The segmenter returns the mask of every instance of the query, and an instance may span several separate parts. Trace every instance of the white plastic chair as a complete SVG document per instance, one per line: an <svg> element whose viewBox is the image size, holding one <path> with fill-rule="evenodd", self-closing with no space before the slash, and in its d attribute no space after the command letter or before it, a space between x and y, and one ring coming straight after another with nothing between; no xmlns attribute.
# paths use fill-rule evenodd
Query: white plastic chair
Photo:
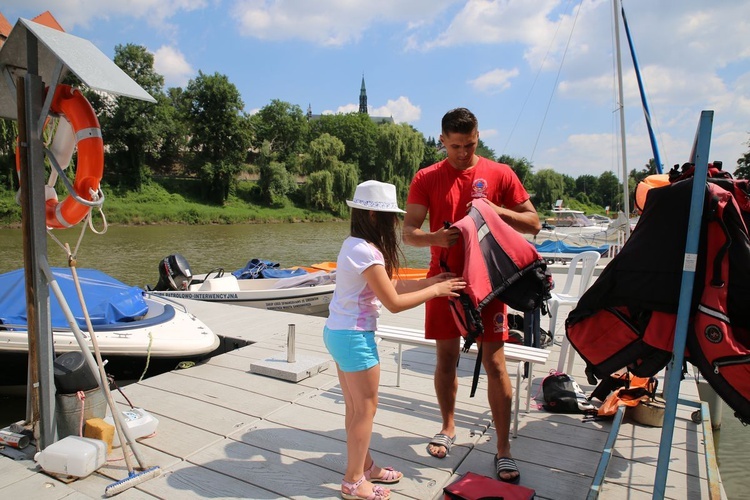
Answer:
<svg viewBox="0 0 750 500"><path fill-rule="evenodd" d="M586 251L575 255L570 262L566 280L561 292L552 292L548 305L550 314L549 335L553 341L559 306L575 306L580 298L590 285L595 267L602 255L595 251ZM569 343L567 337L563 332L557 371L561 373L566 355L568 359L567 373L570 373L573 363L575 350L571 348L568 354ZM571 291L579 262L581 266L581 273L576 292Z"/></svg>

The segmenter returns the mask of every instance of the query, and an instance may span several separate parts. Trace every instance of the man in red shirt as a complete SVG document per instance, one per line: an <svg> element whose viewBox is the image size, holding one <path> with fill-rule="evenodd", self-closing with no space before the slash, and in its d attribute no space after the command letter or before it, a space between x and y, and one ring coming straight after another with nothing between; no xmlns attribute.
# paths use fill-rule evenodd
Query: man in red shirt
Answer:
<svg viewBox="0 0 750 500"><path fill-rule="evenodd" d="M441 141L447 152L446 159L417 172L410 186L403 229L403 241L411 246L430 247L431 258L428 276L439 275L441 259L450 271L460 275L463 269L464 249L454 245L459 237L459 229L444 229L444 222L454 222L464 217L473 198L486 198L504 221L519 232L537 234L541 228L537 213L525 189L510 167L475 155L479 137L477 118L467 108L457 108L446 113L442 120ZM500 480L517 483L521 474L511 456L509 438L512 389L507 371L503 347L508 337L507 306L497 301L482 310L484 327L482 361L488 380L488 399L497 435L497 453L495 457L495 469ZM447 298L438 298L427 301L425 312L425 338L436 339L437 355L434 383L443 423L440 432L434 436L427 448L430 455L439 458L445 457L456 438L454 415L458 384L457 373L461 336L453 318ZM420 229L429 212L429 233Z"/></svg>

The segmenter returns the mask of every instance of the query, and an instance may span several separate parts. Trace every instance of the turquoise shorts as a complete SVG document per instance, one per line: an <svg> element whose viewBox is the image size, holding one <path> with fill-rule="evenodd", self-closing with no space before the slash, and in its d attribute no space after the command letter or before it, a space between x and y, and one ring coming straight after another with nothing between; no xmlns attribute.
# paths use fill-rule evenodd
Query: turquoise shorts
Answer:
<svg viewBox="0 0 750 500"><path fill-rule="evenodd" d="M364 371L378 364L379 357L373 331L343 330L334 330L324 327L323 338L326 347L340 369L345 372Z"/></svg>

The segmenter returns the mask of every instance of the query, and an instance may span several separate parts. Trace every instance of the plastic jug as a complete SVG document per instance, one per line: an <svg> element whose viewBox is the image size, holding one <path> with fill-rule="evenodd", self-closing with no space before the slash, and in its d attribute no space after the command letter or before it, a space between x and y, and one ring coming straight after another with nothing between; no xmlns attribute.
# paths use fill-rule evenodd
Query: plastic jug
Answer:
<svg viewBox="0 0 750 500"><path fill-rule="evenodd" d="M132 409L122 411L123 419L128 428L133 439L137 439L152 434L156 431L158 424L158 419L151 415L145 410L141 408L130 408ZM114 433L113 446L120 446L120 440L117 432ZM115 426L112 416L108 415L103 421Z"/></svg>
<svg viewBox="0 0 750 500"><path fill-rule="evenodd" d="M48 446L43 450L35 454L34 459L46 472L81 477L87 476L105 464L107 445L103 440L74 436L68 436Z"/></svg>

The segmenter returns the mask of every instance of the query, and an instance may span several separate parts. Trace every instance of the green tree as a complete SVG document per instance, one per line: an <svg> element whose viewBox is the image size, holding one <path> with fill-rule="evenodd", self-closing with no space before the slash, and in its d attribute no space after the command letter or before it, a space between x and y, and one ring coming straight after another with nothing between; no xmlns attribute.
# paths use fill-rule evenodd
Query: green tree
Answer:
<svg viewBox="0 0 750 500"><path fill-rule="evenodd" d="M275 154L279 161L287 163L287 168L291 171L295 170L289 167L297 162L293 160L303 152L308 142L309 130L308 120L300 107L274 98L269 105L265 106L257 113L250 118L251 129L254 137L253 142L258 145L268 141L271 152Z"/></svg>
<svg viewBox="0 0 750 500"><path fill-rule="evenodd" d="M203 182L205 196L211 201L222 203L227 200L231 186L237 174L242 170L250 143L250 132L249 119L243 111L244 105L238 90L225 75L217 74L207 75L199 71L199 75L188 83L185 93L185 105L190 134L189 146L194 155L191 168L199 175Z"/></svg>
<svg viewBox="0 0 750 500"><path fill-rule="evenodd" d="M609 206L611 211L620 210L623 208L622 200L623 202L622 186L616 175L610 171L606 171L599 176L597 190L597 198L600 202L602 206Z"/></svg>
<svg viewBox="0 0 750 500"><path fill-rule="evenodd" d="M742 157L737 160L737 168L734 172L734 177L740 179L750 179L750 150L748 150ZM748 141L747 145L750 146L750 141Z"/></svg>
<svg viewBox="0 0 750 500"><path fill-rule="evenodd" d="M534 188L535 194L534 205L544 210L549 210L558 199L562 199L564 194L564 180L562 175L551 169L543 169L534 175Z"/></svg>
<svg viewBox="0 0 750 500"><path fill-rule="evenodd" d="M6 189L9 191L15 191L18 186L15 164L15 159L16 141L18 133L16 121L8 119L0 119L0 191Z"/></svg>
<svg viewBox="0 0 750 500"><path fill-rule="evenodd" d="M531 179L533 165L525 157L519 158L521 159L514 158L508 155L502 155L496 160L500 163L508 164L522 183L527 184Z"/></svg>
<svg viewBox="0 0 750 500"><path fill-rule="evenodd" d="M157 104L122 96L103 96L99 102L99 116L103 139L108 149L108 166L105 170L105 178L111 183L138 190L150 178L151 172L149 164L158 161L168 131L174 127L174 108L163 92L164 78L153 70L154 57L144 46L128 44L115 46L114 62L146 91L157 100Z"/></svg>
<svg viewBox="0 0 750 500"><path fill-rule="evenodd" d="M494 150L485 145L485 144L480 137L477 144L476 154L491 160L495 161L496 158Z"/></svg>
<svg viewBox="0 0 750 500"><path fill-rule="evenodd" d="M327 133L340 139L345 147L345 153L340 159L346 163L352 163L358 166L361 179L378 179L375 163L377 152L376 142L378 125L373 122L367 114L361 113L350 113L345 114L324 115L311 123L311 137L316 138L322 134Z"/></svg>
<svg viewBox="0 0 750 500"><path fill-rule="evenodd" d="M271 206L283 206L286 200L288 195L298 188L294 176L287 171L283 163L272 161L260 167L260 178L258 183L263 197Z"/></svg>
<svg viewBox="0 0 750 500"><path fill-rule="evenodd" d="M344 155L345 147L342 141L338 138L326 133L324 133L314 140L310 142L307 155L303 161L305 173L310 173L321 170L333 171L334 167L340 162L340 158Z"/></svg>
<svg viewBox="0 0 750 500"><path fill-rule="evenodd" d="M596 176L585 174L576 178L575 185L576 192L585 195L587 199L588 199L595 203L601 204L598 198L598 185L599 181Z"/></svg>
<svg viewBox="0 0 750 500"><path fill-rule="evenodd" d="M437 141L432 137L428 137L424 142L424 151L422 159L419 166L420 169L434 164L445 158L445 153L440 151Z"/></svg>
<svg viewBox="0 0 750 500"><path fill-rule="evenodd" d="M422 134L407 124L389 124L378 126L376 139L377 153L375 160L375 179L383 181L390 182L397 177L410 180L416 172L424 156L424 138Z"/></svg>

